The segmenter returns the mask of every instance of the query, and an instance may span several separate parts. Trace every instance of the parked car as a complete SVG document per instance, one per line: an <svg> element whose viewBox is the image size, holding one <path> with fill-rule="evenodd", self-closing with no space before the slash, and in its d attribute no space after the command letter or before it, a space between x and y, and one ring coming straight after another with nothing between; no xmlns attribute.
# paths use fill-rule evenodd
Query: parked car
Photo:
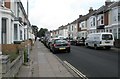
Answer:
<svg viewBox="0 0 120 79"><path fill-rule="evenodd" d="M51 43L53 38L49 38L47 42L46 41L46 45L49 49L50 47L50 43Z"/></svg>
<svg viewBox="0 0 120 79"><path fill-rule="evenodd" d="M41 37L40 41L43 43L44 41L44 37Z"/></svg>
<svg viewBox="0 0 120 79"><path fill-rule="evenodd" d="M110 49L113 45L114 47L114 37L112 33L93 33L88 35L86 40L85 41L85 46L87 47L91 46L89 47L94 47L96 50L98 47L102 47L106 49Z"/></svg>
<svg viewBox="0 0 120 79"><path fill-rule="evenodd" d="M82 37L83 38L77 37L74 43L74 45L77 45L75 46L80 45L85 45L85 39L86 38Z"/></svg>
<svg viewBox="0 0 120 79"><path fill-rule="evenodd" d="M73 38L65 38L65 40L67 40L72 46L74 43L74 42Z"/></svg>
<svg viewBox="0 0 120 79"><path fill-rule="evenodd" d="M61 39L52 39L52 42L50 44L50 49L53 53L57 53L59 51L65 51L69 53L70 53L70 43L68 41Z"/></svg>
<svg viewBox="0 0 120 79"><path fill-rule="evenodd" d="M41 38L39 38L39 41L41 41Z"/></svg>

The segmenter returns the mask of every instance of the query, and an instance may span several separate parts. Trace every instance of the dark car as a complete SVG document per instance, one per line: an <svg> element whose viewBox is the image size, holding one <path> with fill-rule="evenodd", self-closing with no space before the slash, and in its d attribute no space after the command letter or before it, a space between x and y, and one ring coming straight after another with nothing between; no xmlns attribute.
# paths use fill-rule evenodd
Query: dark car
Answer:
<svg viewBox="0 0 120 79"><path fill-rule="evenodd" d="M50 44L50 49L53 53L57 53L59 51L64 51L69 53L70 51L70 43L68 41L61 39L52 39L52 42Z"/></svg>
<svg viewBox="0 0 120 79"><path fill-rule="evenodd" d="M74 42L73 38L68 38L64 39L67 40L72 46L74 43Z"/></svg>
<svg viewBox="0 0 120 79"><path fill-rule="evenodd" d="M78 45L85 45L85 39L86 38L82 37L83 38L77 37L75 43L73 44Z"/></svg>

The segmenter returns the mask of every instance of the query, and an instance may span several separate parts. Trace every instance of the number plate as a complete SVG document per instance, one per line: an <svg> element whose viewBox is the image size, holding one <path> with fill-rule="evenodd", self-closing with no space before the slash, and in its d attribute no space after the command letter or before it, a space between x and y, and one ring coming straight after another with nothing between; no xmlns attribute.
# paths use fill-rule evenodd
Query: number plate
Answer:
<svg viewBox="0 0 120 79"><path fill-rule="evenodd" d="M59 48L60 50L64 50L66 48Z"/></svg>
<svg viewBox="0 0 120 79"><path fill-rule="evenodd" d="M107 41L106 41L105 43L111 43Z"/></svg>

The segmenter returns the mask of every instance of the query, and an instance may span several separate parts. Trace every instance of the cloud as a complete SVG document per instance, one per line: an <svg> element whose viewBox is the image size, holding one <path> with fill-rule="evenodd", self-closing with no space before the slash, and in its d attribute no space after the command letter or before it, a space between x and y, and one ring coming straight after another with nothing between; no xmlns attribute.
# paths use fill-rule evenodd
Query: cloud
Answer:
<svg viewBox="0 0 120 79"><path fill-rule="evenodd" d="M48 28L50 30L56 29L60 26L62 25L66 25L66 24L71 22L78 18L80 14L83 14L84 15L88 13L89 7L93 7L93 9L96 9L103 5L104 5L105 0L98 0L100 1L96 0L29 0L29 17L31 24L36 25L40 28ZM25 1L23 0L24 2L25 4Z"/></svg>

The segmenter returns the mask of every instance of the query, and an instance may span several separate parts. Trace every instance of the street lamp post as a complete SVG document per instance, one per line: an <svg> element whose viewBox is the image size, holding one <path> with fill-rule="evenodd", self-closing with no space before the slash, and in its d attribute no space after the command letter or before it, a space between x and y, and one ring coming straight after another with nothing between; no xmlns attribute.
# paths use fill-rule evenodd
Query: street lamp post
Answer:
<svg viewBox="0 0 120 79"><path fill-rule="evenodd" d="M28 20L29 13L28 8L29 10L28 0L27 1L27 21L28 19L27 25L27 42L28 40L27 47L27 63L29 60L29 56L30 52L29 45L29 32L28 34L29 30L29 20Z"/></svg>

